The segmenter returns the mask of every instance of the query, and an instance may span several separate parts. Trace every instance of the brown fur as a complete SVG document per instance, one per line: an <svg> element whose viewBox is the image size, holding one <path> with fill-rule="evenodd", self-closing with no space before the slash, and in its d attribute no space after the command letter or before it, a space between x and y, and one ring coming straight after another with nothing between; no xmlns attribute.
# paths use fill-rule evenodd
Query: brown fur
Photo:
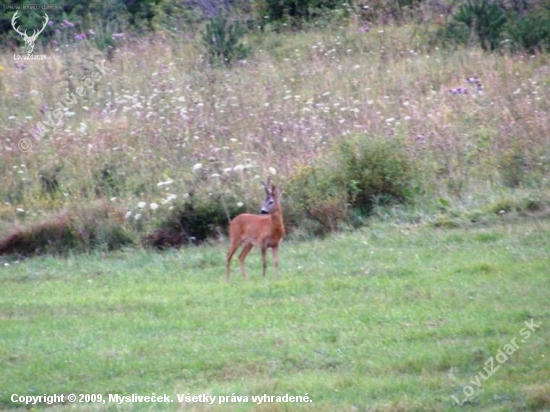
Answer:
<svg viewBox="0 0 550 412"><path fill-rule="evenodd" d="M273 184L269 189L270 181L269 179L265 186L266 196L262 210L269 214L263 215L255 215L246 213L237 216L230 222L229 232L231 240L231 245L227 254L226 269L226 280L229 281L231 260L234 254L240 245L244 245L238 257L244 280L247 280L246 272L244 263L247 255L254 246L260 247L262 259L262 275L265 279L266 265L266 252L269 247L272 251L273 261L275 272L275 278L278 278L278 246L285 233L282 211L279 199L281 194Z"/></svg>

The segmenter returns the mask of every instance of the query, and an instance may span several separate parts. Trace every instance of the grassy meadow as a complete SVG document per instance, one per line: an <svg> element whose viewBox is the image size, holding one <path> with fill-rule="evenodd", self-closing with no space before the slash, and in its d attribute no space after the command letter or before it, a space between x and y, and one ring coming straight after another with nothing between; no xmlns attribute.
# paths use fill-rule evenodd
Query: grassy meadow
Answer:
<svg viewBox="0 0 550 412"><path fill-rule="evenodd" d="M458 398L464 409L492 411L550 411L550 311L549 307L550 201L550 59L548 54L490 53L475 47L443 47L434 36L435 27L409 24L364 27L352 19L344 24L300 31L249 33L245 39L252 55L228 68L209 65L197 34L162 31L143 37L118 37L116 48L103 54L91 40L59 42L40 51L49 57L44 61L14 62L11 51L0 52L0 242L9 235L16 241L22 227L47 232L45 244L63 231L82 239L97 221L108 222L93 233L106 231L109 225L120 227L121 248L95 247L86 254L71 250L24 259L16 252L0 257L0 410L26 406L11 401L11 395L34 396L46 394L169 395L173 403L93 403L32 406L49 410L410 411L459 411ZM406 204L375 203L369 216L358 214L355 224L332 225L334 232L319 239L295 218L297 183L311 165L337 164L336 146L357 137L392 142L402 148L412 166L411 190ZM262 197L261 183L269 174L286 189L282 204L295 221L280 249L280 280L274 281L269 254L267 279L261 279L259 252L254 249L247 260L249 283L244 283L234 259L230 284L225 283L225 254L229 241L222 232L202 245L157 252L139 245L181 203L220 198L226 210L257 213ZM177 395L248 396L248 402L207 405L178 401ZM517 347L487 381L480 377L488 362L515 339ZM252 396L281 395L308 396L312 403L253 403ZM60 123L48 128L47 121L56 108L63 112ZM531 319L540 326L528 336L521 333ZM85 86L85 96L66 97ZM477 76L484 90L466 80ZM104 75L93 75L104 64ZM451 93L459 87L468 93Z"/></svg>
<svg viewBox="0 0 550 412"><path fill-rule="evenodd" d="M52 258L42 257L11 264L0 272L2 283L0 353L2 364L0 406L12 409L11 394L27 395L83 393L109 395L166 394L174 398L172 404L80 404L55 406L55 410L132 410L379 411L460 410L452 396L464 401L464 386L473 386L473 394L464 404L464 409L489 411L550 410L549 282L548 273L550 223L546 220L504 221L485 228L443 229L374 223L370 229L341 233L322 240L284 242L281 250L280 281L274 281L272 267L263 281L258 250L248 258L249 282L245 284L235 263L229 285L225 283L224 257L226 245L190 247L161 254L142 250ZM479 388L472 383L494 355L514 338L519 347ZM249 396L249 403L204 404L178 403L176 394ZM308 394L313 403L252 403L252 396L287 394L301 396ZM540 326L522 344L520 331L531 318Z"/></svg>

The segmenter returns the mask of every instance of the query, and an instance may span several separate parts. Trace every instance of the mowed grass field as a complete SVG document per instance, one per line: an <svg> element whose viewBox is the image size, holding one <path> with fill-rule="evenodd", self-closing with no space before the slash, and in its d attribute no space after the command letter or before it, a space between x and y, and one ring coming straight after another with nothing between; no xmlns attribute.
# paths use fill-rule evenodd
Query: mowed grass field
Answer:
<svg viewBox="0 0 550 412"><path fill-rule="evenodd" d="M274 281L270 259L267 278L262 280L259 251L254 249L247 261L249 283L244 283L235 261L229 285L225 283L224 258L228 242L161 253L137 250L106 254L35 258L1 267L0 316L0 409L25 406L11 401L12 394L24 395L63 394L102 394L105 404L34 405L57 410L126 410L381 411L460 410L452 395L461 401L473 391L461 408L487 411L550 410L550 221L527 219L479 227L452 229L374 223L367 229L306 242L288 239L281 246L280 280ZM173 403L108 403L108 395L154 395L170 395ZM176 395L247 396L249 402L180 403ZM251 397L265 395L308 396L312 403L254 403ZM500 365L496 354L512 341L518 346ZM496 370L486 381L478 377L488 365L492 356ZM541 325L525 336L525 320Z"/></svg>

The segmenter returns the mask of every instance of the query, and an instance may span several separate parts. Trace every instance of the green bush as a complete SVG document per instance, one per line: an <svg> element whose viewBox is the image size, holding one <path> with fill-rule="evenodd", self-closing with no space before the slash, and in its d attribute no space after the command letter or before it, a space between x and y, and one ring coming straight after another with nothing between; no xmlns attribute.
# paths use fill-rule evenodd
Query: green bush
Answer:
<svg viewBox="0 0 550 412"><path fill-rule="evenodd" d="M250 50L248 46L244 45L242 41L246 31L244 26L238 22L231 22L225 14L220 14L208 21L202 34L202 42L206 49L210 64L215 64L220 63L227 66L231 65L233 61L243 59L249 54Z"/></svg>
<svg viewBox="0 0 550 412"><path fill-rule="evenodd" d="M350 9L351 1L347 0L257 0L255 8L255 13L262 24L269 23L282 23L287 24L292 27L300 27L303 23L324 17L328 14L338 9Z"/></svg>
<svg viewBox="0 0 550 412"><path fill-rule="evenodd" d="M402 147L397 140L386 141L379 138L373 138L365 135L361 135L346 140L339 145L339 153L342 172L347 185L348 200L350 205L367 212L371 210L374 203L387 203L393 201L402 202L406 200L411 192L413 173L412 163L407 153Z"/></svg>
<svg viewBox="0 0 550 412"><path fill-rule="evenodd" d="M394 0L390 1L384 0L355 0L353 4L359 17L363 20L374 22L388 23L393 22L405 21L408 17L415 16L420 6L426 0Z"/></svg>
<svg viewBox="0 0 550 412"><path fill-rule="evenodd" d="M512 50L533 53L550 48L550 15L548 10L532 7L527 7L521 11L505 8L495 1L477 0L469 0L460 6L457 11L441 30L436 31L436 41L451 42L457 44L469 45L477 41L484 50L493 51L504 46L511 47Z"/></svg>
<svg viewBox="0 0 550 412"><path fill-rule="evenodd" d="M316 163L299 168L290 178L285 189L285 222L291 229L300 227L309 234L320 235L334 230L348 218L348 200L345 182L338 168L325 160L321 160Z"/></svg>
<svg viewBox="0 0 550 412"><path fill-rule="evenodd" d="M244 208L238 207L235 199L228 199L219 194L199 195L191 194L186 201L174 207L168 215L159 222L157 228L143 239L142 245L162 249L168 247L178 247L188 244L199 244L211 238L215 238L222 234L226 234L230 220L240 213L244 212Z"/></svg>
<svg viewBox="0 0 550 412"><path fill-rule="evenodd" d="M523 50L529 53L534 53L543 50L550 50L550 14L546 12L546 15L533 12L525 15L516 15L510 22L507 27L507 33L510 39L512 46L515 50Z"/></svg>
<svg viewBox="0 0 550 412"><path fill-rule="evenodd" d="M290 227L300 228L309 234L318 235L337 229L345 224L354 226L359 222L364 222L358 216L370 213L373 206L384 207L393 203L406 201L410 197L413 172L412 162L397 141L386 141L364 135L360 135L346 140L335 147L335 155L318 159L316 162L300 168L290 177L285 193L285 220Z"/></svg>
<svg viewBox="0 0 550 412"><path fill-rule="evenodd" d="M468 0L466 3L460 6L457 13L453 18L456 22L461 23L468 27L470 31L474 33L478 39L483 50L494 50L498 48L502 39L502 35L504 31L507 19L506 12L496 2L484 0Z"/></svg>

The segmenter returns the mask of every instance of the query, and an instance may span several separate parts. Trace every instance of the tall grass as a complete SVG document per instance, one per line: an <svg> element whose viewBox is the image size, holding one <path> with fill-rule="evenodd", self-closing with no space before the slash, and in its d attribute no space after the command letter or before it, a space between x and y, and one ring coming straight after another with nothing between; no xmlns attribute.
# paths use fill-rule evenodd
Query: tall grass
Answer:
<svg viewBox="0 0 550 412"><path fill-rule="evenodd" d="M520 187L538 193L547 189L550 164L548 156L550 121L548 54L534 56L485 53L479 49L440 49L427 47L426 32L414 26L372 28L367 34L353 24L321 31L251 34L247 40L254 55L228 69L209 67L198 37L175 38L164 33L140 39L118 39L119 46L106 63L107 73L78 103L68 109L59 128L38 140L29 132L61 102L68 91L74 91L104 57L89 40L45 50L49 60L30 62L26 68L14 64L10 53L0 55L0 80L2 121L0 207L0 219L5 227L16 221L36 220L67 205L84 203L103 196L135 214L159 216L190 195L228 193L244 204L243 209L254 207L260 188L259 182L273 167L283 182L320 155L329 155L333 144L359 133L395 140L406 148L417 168L416 185L417 201L434 202L442 198L462 204L473 197ZM473 86L466 95L452 95L448 89L469 86L465 78L477 75L485 88L480 95ZM159 204L159 209L140 214L138 202ZM31 140L32 150L23 152L16 146L23 137ZM55 174L56 188L52 191L43 177Z"/></svg>

